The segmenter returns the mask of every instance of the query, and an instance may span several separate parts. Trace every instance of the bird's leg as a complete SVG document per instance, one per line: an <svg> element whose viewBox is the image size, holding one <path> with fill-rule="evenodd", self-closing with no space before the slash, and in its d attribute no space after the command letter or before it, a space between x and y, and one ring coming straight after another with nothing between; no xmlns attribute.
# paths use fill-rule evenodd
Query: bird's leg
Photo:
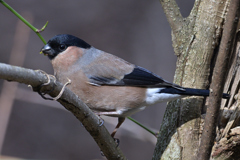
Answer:
<svg viewBox="0 0 240 160"><path fill-rule="evenodd" d="M125 117L118 117L118 123L115 128L113 132L112 131L111 136L116 142L118 147L119 143L119 140L115 138L114 137L118 129L124 121L125 119ZM114 111L112 112L98 112L97 114L98 116L102 115L106 115L106 116L110 115L114 115L119 116L119 113Z"/></svg>
<svg viewBox="0 0 240 160"><path fill-rule="evenodd" d="M121 125L124 121L125 119L125 117L119 117L118 119L118 123L114 130L111 134L111 135L114 139L115 133L116 135L117 130Z"/></svg>
<svg viewBox="0 0 240 160"><path fill-rule="evenodd" d="M53 100L57 101L62 95L64 91L66 86L69 84L71 84L71 80L69 79L68 78L68 82L66 82L63 86L63 87L58 95L59 96L57 96L53 98L50 98L43 96L48 93L43 93L39 90L38 92L40 96L44 99L49 100ZM39 87L41 87L45 84L44 82L44 84ZM49 94L52 90L48 92Z"/></svg>
<svg viewBox="0 0 240 160"><path fill-rule="evenodd" d="M67 77L68 81L69 82L66 82L63 86L63 87L58 95L59 96L57 96L53 98L50 98L43 96L53 91L54 88L53 87L50 91L43 93L40 91L42 86L44 86L49 85L51 81L50 77L52 77L54 80L54 84L56 84L56 80L55 76L47 74L47 73L41 70L35 70L42 73L47 76L48 81L47 82L42 84L38 87L36 87L38 88L33 90L37 90L38 94L44 99L49 100L55 100L55 101L59 99L62 95L64 91L66 86L69 84L71 84L71 80L68 78ZM30 86L31 88L33 87L31 86Z"/></svg>
<svg viewBox="0 0 240 160"><path fill-rule="evenodd" d="M116 134L117 130L121 125L124 121L125 119L125 117L119 117L118 119L118 123L111 135L114 140L115 140L118 145L119 145L119 139L114 138L115 134Z"/></svg>
<svg viewBox="0 0 240 160"><path fill-rule="evenodd" d="M40 70L36 70L34 71L40 72L45 75L46 75L47 79L47 82L40 85L41 86L35 87L34 88L30 85L28 85L29 88L30 86L32 90L37 91L38 94L44 99L48 100L52 100L52 98L48 98L43 95L45 95L51 92L53 92L51 91L55 88L52 88L51 90L44 93L43 93L40 91L43 85L44 86L49 85L51 81L50 77L52 77L54 79L54 83L56 83L56 79L55 76L47 74L45 71Z"/></svg>
<svg viewBox="0 0 240 160"><path fill-rule="evenodd" d="M115 133L116 135L117 130L121 125L124 121L125 119L125 117L119 117L118 119L118 123L111 135L111 136L117 144L116 148L117 147L118 147L120 142L119 139L115 138L114 137ZM104 153L101 151L100 151L102 156L106 157L105 156ZM103 120L100 116L101 114L102 113L104 112L101 112L100 115L98 112L98 116Z"/></svg>

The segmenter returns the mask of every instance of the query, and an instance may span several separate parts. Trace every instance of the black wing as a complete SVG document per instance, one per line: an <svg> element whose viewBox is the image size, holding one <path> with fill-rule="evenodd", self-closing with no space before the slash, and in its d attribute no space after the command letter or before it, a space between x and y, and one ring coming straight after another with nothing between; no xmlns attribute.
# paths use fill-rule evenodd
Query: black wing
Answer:
<svg viewBox="0 0 240 160"><path fill-rule="evenodd" d="M136 86L153 86L159 84L164 83L164 80L160 77L149 71L141 67L137 66L138 67L135 67L133 71L129 74L125 75L123 79L121 80L123 81L125 85Z"/></svg>
<svg viewBox="0 0 240 160"><path fill-rule="evenodd" d="M172 87L181 90L185 90L184 88L175 84L168 82L164 80L160 77L144 68L137 66L136 66L131 73L124 75L125 76L121 79L117 79L113 77L105 77L93 76L89 77L90 79L94 81L95 84L102 85L106 85L125 86L130 86L149 87Z"/></svg>

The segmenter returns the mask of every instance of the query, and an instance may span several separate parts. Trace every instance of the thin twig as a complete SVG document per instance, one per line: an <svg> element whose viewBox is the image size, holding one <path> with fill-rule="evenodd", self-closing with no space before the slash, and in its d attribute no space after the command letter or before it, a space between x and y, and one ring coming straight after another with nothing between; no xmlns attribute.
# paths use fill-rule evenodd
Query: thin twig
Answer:
<svg viewBox="0 0 240 160"><path fill-rule="evenodd" d="M141 127L156 137L158 133L156 133L142 124L133 118L131 117L126 117L133 122Z"/></svg>
<svg viewBox="0 0 240 160"><path fill-rule="evenodd" d="M198 159L204 160L208 160L210 156L213 144L215 138L216 126L221 102L221 98L223 90L227 69L229 59L232 49L232 45L236 34L237 24L239 16L239 0L232 0L230 3L229 10L227 14L226 21L223 30L222 40L221 41L218 55L215 67L214 66L212 85L211 83L210 90L211 90L209 100L209 108L207 108L207 110L204 127L202 136L198 155Z"/></svg>
<svg viewBox="0 0 240 160"><path fill-rule="evenodd" d="M0 0L0 4L1 3L15 15L30 28L35 32L45 45L46 43L45 39L41 36L40 32L44 30L46 27L48 23L48 22L43 26L41 30L40 30L36 28L23 17L8 4L4 1L2 0Z"/></svg>

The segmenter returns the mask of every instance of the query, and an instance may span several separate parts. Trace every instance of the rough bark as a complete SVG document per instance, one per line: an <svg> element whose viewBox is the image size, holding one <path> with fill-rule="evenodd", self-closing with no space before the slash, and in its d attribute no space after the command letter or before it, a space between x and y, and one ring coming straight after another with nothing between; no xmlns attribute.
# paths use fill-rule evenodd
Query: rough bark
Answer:
<svg viewBox="0 0 240 160"><path fill-rule="evenodd" d="M239 53L240 53L239 49L240 45L240 33L238 32L235 44L233 48L235 49L232 55L230 66L230 70L227 77L226 84L225 83L224 91L230 90L231 98L227 101L223 100L221 106L221 116L218 124L217 135L213 148L212 147L211 159L217 160L228 159L239 159L240 135L239 124L240 126L240 92L239 88L240 84L240 57Z"/></svg>
<svg viewBox="0 0 240 160"><path fill-rule="evenodd" d="M207 109L205 120L204 128L201 139L201 142L198 154L198 159L204 160L208 160L209 159L216 134L216 128L217 122L219 115L220 108L222 96L225 81L228 69L228 65L230 56L232 52L232 48L236 33L237 26L239 17L239 0L232 0L229 5L229 9L227 13L226 20L224 24L222 38L221 36L221 41L218 54L217 56L216 63L214 67L212 82L210 88L209 106Z"/></svg>
<svg viewBox="0 0 240 160"><path fill-rule="evenodd" d="M172 38L174 50L177 56L178 56L176 72L175 73L174 82L185 87L200 88L204 89L208 88L212 70L211 66L215 56L215 52L220 40L223 24L228 5L226 1L215 0L217 1L209 0L204 0L200 1L196 0L190 15L186 18L183 18L180 22L176 20L177 23L181 23L178 28L173 27L174 20L179 17L167 16L169 22L172 29ZM174 101L168 103L167 107L161 127L156 148L154 154L153 159L196 159L199 146L201 127L201 116L205 100L201 97L191 97ZM168 10L164 8L164 5L171 5L172 0L168 1L160 1L162 4L166 15L169 15ZM179 10L176 6L172 5L173 10Z"/></svg>

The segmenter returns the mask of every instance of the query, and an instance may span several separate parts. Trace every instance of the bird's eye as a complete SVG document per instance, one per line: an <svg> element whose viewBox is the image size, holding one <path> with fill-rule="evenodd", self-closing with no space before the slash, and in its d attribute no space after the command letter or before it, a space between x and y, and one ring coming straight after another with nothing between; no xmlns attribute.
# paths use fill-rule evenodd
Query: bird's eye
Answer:
<svg viewBox="0 0 240 160"><path fill-rule="evenodd" d="M60 51L61 50L62 51L66 49L68 47L66 45L62 44L59 46Z"/></svg>

